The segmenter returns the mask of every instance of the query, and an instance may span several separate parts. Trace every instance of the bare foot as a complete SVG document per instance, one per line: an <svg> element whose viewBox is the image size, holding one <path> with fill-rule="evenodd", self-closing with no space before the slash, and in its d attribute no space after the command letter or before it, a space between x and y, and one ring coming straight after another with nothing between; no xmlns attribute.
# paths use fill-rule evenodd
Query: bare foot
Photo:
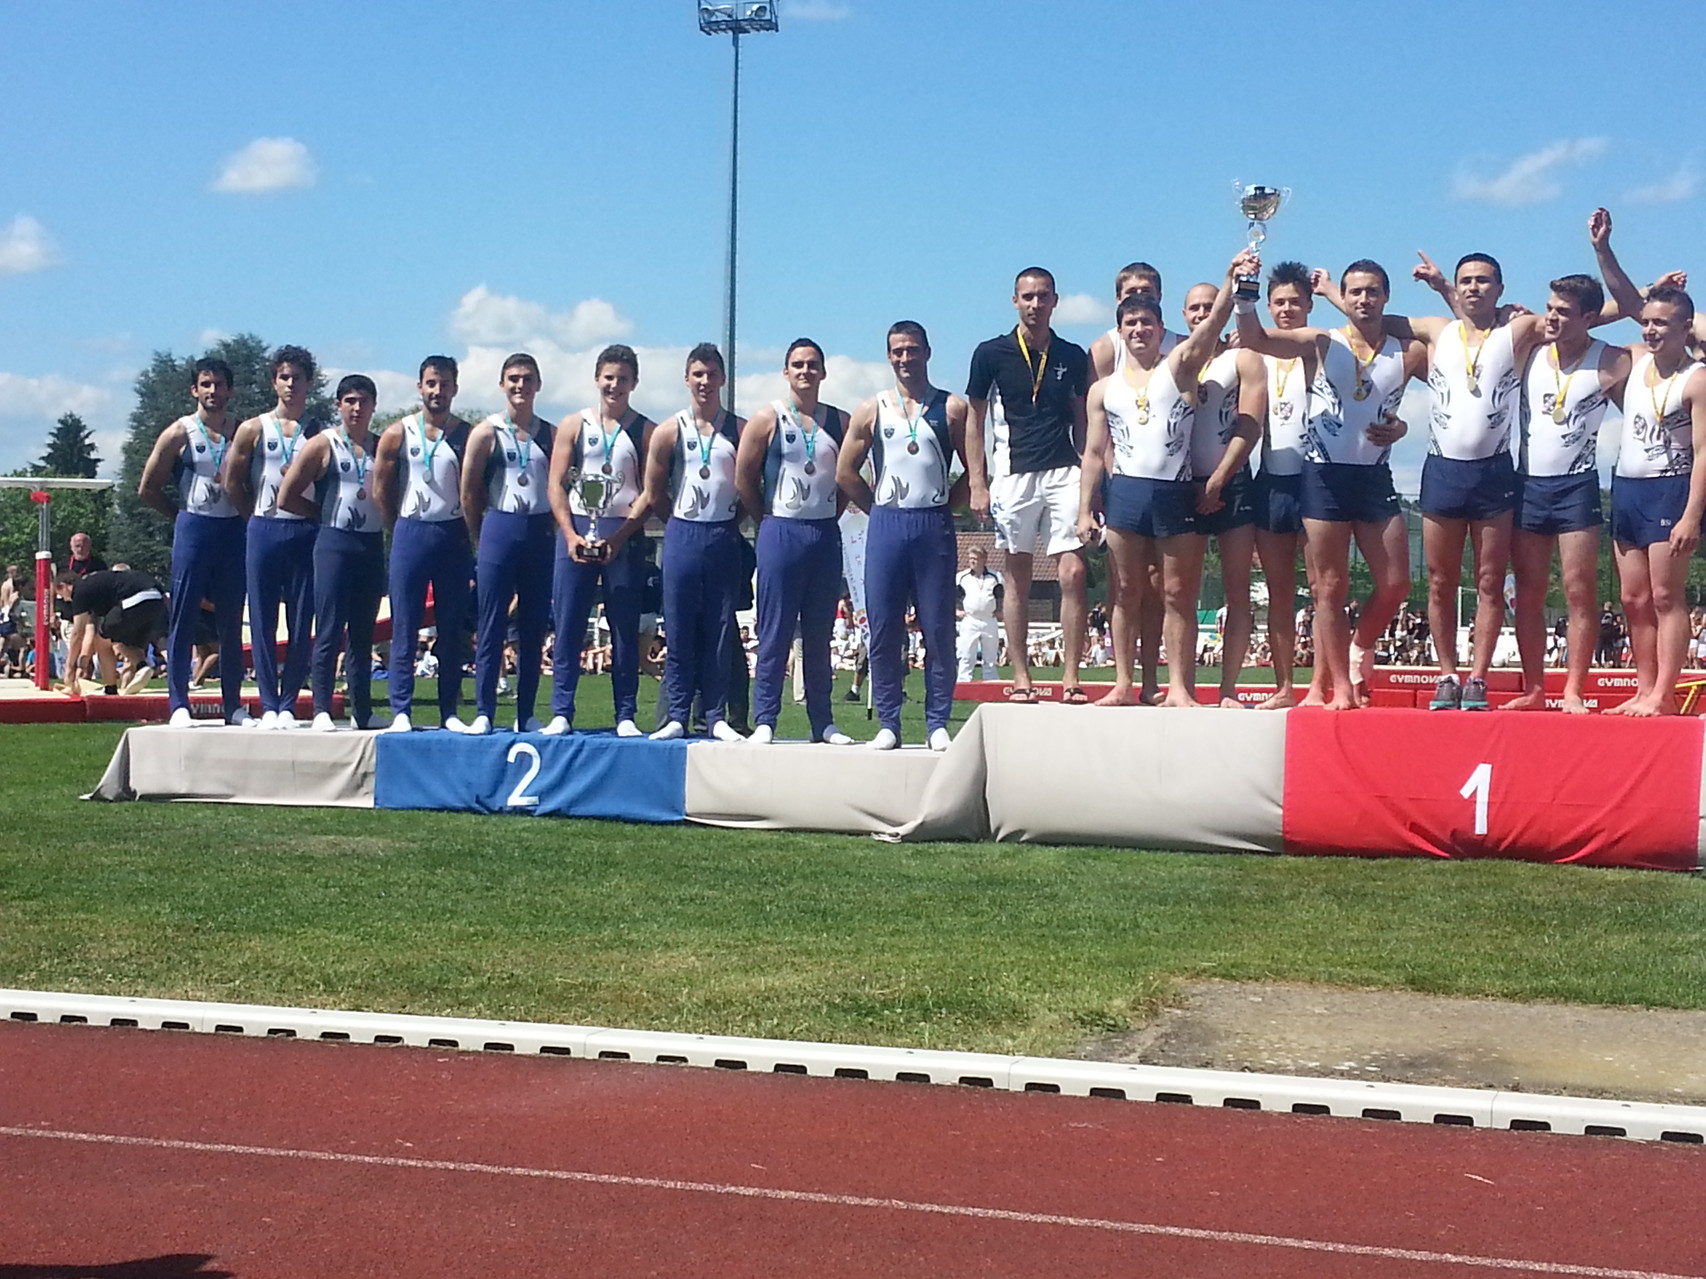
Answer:
<svg viewBox="0 0 1706 1279"><path fill-rule="evenodd" d="M1371 705L1371 695L1368 683L1363 680L1358 680L1353 685L1353 697L1358 708L1365 708Z"/></svg>
<svg viewBox="0 0 1706 1279"><path fill-rule="evenodd" d="M1301 701L1296 704L1300 706L1309 707L1324 707L1328 705L1328 699L1323 690L1312 686Z"/></svg>
<svg viewBox="0 0 1706 1279"><path fill-rule="evenodd" d="M1659 705L1647 700L1638 698L1624 704L1617 709L1620 713L1639 718L1656 717L1664 713Z"/></svg>
<svg viewBox="0 0 1706 1279"><path fill-rule="evenodd" d="M1148 706L1156 706L1162 704L1163 695L1155 684L1144 683L1138 695L1140 704Z"/></svg>
<svg viewBox="0 0 1706 1279"><path fill-rule="evenodd" d="M1298 704L1292 687L1288 686L1275 692L1258 705L1257 709L1263 710L1280 709L1286 709ZM1306 701L1302 704L1311 704ZM1321 704L1318 700L1315 704Z"/></svg>
<svg viewBox="0 0 1706 1279"><path fill-rule="evenodd" d="M1199 708L1205 704L1196 700L1193 695L1185 691L1174 691L1170 690L1161 705L1167 707L1190 708Z"/></svg>
<svg viewBox="0 0 1706 1279"><path fill-rule="evenodd" d="M1144 705L1128 684L1123 686L1116 684L1108 693L1093 703L1096 706L1118 707Z"/></svg>
<svg viewBox="0 0 1706 1279"><path fill-rule="evenodd" d="M1566 713L1584 715L1590 713L1590 709L1579 695L1566 692L1563 698L1561 708Z"/></svg>
<svg viewBox="0 0 1706 1279"><path fill-rule="evenodd" d="M1235 696L1228 696L1223 694L1220 698L1218 704L1221 708L1230 709L1244 709L1244 704Z"/></svg>
<svg viewBox="0 0 1706 1279"><path fill-rule="evenodd" d="M1544 691L1542 687L1524 693L1504 705L1502 710L1519 711L1538 711L1546 709Z"/></svg>
<svg viewBox="0 0 1706 1279"><path fill-rule="evenodd" d="M1609 707L1602 712L1602 714L1609 715L1627 715L1632 713L1631 708L1636 699L1631 699L1616 705Z"/></svg>
<svg viewBox="0 0 1706 1279"><path fill-rule="evenodd" d="M1325 703L1327 708L1333 710L1358 710L1363 708L1361 704L1353 698L1345 698L1335 697L1332 701Z"/></svg>

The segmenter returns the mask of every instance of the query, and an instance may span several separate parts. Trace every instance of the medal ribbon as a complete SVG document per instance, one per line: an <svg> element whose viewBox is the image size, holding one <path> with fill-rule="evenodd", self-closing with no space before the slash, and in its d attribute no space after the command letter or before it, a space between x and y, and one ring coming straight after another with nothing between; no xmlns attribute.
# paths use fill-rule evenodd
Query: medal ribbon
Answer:
<svg viewBox="0 0 1706 1279"><path fill-rule="evenodd" d="M223 457L229 442L228 437L219 435L215 444L215 437L208 432L198 410L187 419L192 422L212 457L214 467L216 484Z"/></svg>
<svg viewBox="0 0 1706 1279"><path fill-rule="evenodd" d="M1046 372L1048 357L1051 345L1046 345L1041 349L1040 357L1033 368L1031 354L1025 339L1022 326L1016 326L1015 334L1028 371L1032 376L1033 408L1035 408L1041 385Z"/></svg>
<svg viewBox="0 0 1706 1279"><path fill-rule="evenodd" d="M445 432L441 431L439 438L429 441L426 434L427 419L424 410L420 413L418 423L421 439L426 471L426 482L429 488L431 484L433 463L436 452L443 441Z"/></svg>
<svg viewBox="0 0 1706 1279"><path fill-rule="evenodd" d="M1370 369L1383 348L1384 343L1378 348L1372 347L1366 360L1359 356L1356 349L1357 335L1354 326L1347 324L1344 331L1347 338L1347 343L1356 365L1356 387L1360 392L1366 386L1372 387L1372 379L1365 376L1366 371ZM1357 398L1368 398L1366 392Z"/></svg>
<svg viewBox="0 0 1706 1279"><path fill-rule="evenodd" d="M1686 366L1686 359L1677 372L1664 379L1662 401L1658 393L1658 368L1656 359L1651 362L1647 384L1653 409L1655 430L1661 426L1668 411L1668 404L1672 385Z"/></svg>
<svg viewBox="0 0 1706 1279"><path fill-rule="evenodd" d="M507 428L509 441L516 451L520 473L525 475L530 460L532 448L532 442L531 437L525 444L520 440L519 431L510 415L506 413L503 419L503 426Z"/></svg>
<svg viewBox="0 0 1706 1279"><path fill-rule="evenodd" d="M1149 401L1148 392L1149 379L1140 387L1132 374L1132 362L1128 362L1122 371L1125 379L1133 391L1136 402L1136 408L1140 424L1146 422L1149 409ZM1153 369L1149 375L1153 378Z"/></svg>
<svg viewBox="0 0 1706 1279"><path fill-rule="evenodd" d="M790 403L790 409L796 425L801 432L806 455L807 463L815 465L815 451L817 443L818 427L815 412L807 413L796 403ZM804 422L811 422L811 430L807 432Z"/></svg>
<svg viewBox="0 0 1706 1279"><path fill-rule="evenodd" d="M896 387L896 401L899 412L906 423L909 435L909 445L916 446L920 426L924 420L927 404L922 398L917 401L919 411L915 420L908 415L905 407L906 399L903 389ZM916 447L911 447L908 451L917 453Z"/></svg>
<svg viewBox="0 0 1706 1279"><path fill-rule="evenodd" d="M1460 334L1463 343L1467 383L1473 389L1478 383L1478 366L1486 344L1496 329L1496 325L1484 331L1477 329L1476 333L1480 336L1481 340L1471 353L1468 340L1469 329L1466 321L1459 320Z"/></svg>
<svg viewBox="0 0 1706 1279"><path fill-rule="evenodd" d="M1567 372L1562 369L1557 344L1553 343L1550 348L1552 362L1554 370L1555 395L1554 400L1554 420L1560 424L1567 419L1565 405L1569 386L1575 375L1580 369L1588 350L1592 349L1591 343L1575 361Z"/></svg>
<svg viewBox="0 0 1706 1279"><path fill-rule="evenodd" d="M338 436L351 454L355 468L358 490L365 488L365 478L370 466L370 460L364 450L356 447L344 426L339 424L337 428Z"/></svg>
<svg viewBox="0 0 1706 1279"><path fill-rule="evenodd" d="M296 450L300 444L302 436L302 429L299 421L298 430L294 436L286 436L282 427L282 421L276 412L272 416L274 429L278 436L282 455L284 469L288 469Z"/></svg>

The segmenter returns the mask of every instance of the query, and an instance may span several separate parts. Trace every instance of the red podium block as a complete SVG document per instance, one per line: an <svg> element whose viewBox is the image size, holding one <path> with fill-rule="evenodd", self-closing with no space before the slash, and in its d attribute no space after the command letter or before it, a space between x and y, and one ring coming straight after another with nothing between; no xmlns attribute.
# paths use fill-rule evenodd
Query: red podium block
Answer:
<svg viewBox="0 0 1706 1279"><path fill-rule="evenodd" d="M1451 712L1425 715L1375 708L1354 713L1310 709L1291 711L1287 725L1283 828L1287 853L1506 859L1689 871L1700 865L1703 725L1694 717L1643 719Z"/></svg>

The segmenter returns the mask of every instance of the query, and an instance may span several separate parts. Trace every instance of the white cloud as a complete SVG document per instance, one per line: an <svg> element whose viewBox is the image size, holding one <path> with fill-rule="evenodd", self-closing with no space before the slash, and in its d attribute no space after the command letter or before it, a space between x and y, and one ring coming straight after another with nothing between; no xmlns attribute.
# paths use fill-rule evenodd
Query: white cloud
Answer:
<svg viewBox="0 0 1706 1279"><path fill-rule="evenodd" d="M779 15L791 20L806 21L840 21L852 16L851 6L827 0L784 0Z"/></svg>
<svg viewBox="0 0 1706 1279"><path fill-rule="evenodd" d="M627 336L634 326L611 304L599 298L582 300L566 311L553 313L542 305L521 298L494 293L483 284L468 291L459 301L450 321L452 332L471 344L524 346L549 341L574 347L593 346Z"/></svg>
<svg viewBox="0 0 1706 1279"><path fill-rule="evenodd" d="M67 412L75 412L92 427L96 446L109 473L115 471L124 436L122 424L117 421L118 402L112 390L56 375L30 377L0 371L0 472L14 470L37 460L45 448L49 432L57 418Z"/></svg>
<svg viewBox="0 0 1706 1279"><path fill-rule="evenodd" d="M1459 199L1512 207L1548 201L1561 195L1563 188L1558 176L1560 169L1592 159L1605 152L1605 139L1589 138L1561 140L1518 158L1501 172L1489 178L1477 177L1461 168L1453 181L1453 194Z"/></svg>
<svg viewBox="0 0 1706 1279"><path fill-rule="evenodd" d="M211 348L234 335L219 329L210 327L202 329L196 340L199 347L204 350Z"/></svg>
<svg viewBox="0 0 1706 1279"><path fill-rule="evenodd" d="M56 265L63 260L62 254L40 222L26 214L19 214L7 225L0 229L0 275L29 273Z"/></svg>
<svg viewBox="0 0 1706 1279"><path fill-rule="evenodd" d="M312 186L317 178L316 167L306 145L292 138L257 138L228 158L221 172L212 185L214 190L228 193L255 194Z"/></svg>
<svg viewBox="0 0 1706 1279"><path fill-rule="evenodd" d="M1635 205L1645 205L1678 202L1692 198L1700 190L1701 174L1692 163L1685 163L1669 176L1652 184L1631 189L1622 196L1625 203Z"/></svg>
<svg viewBox="0 0 1706 1279"><path fill-rule="evenodd" d="M1111 323L1113 315L1112 307L1101 299L1087 293L1077 293L1062 296L1053 315L1054 323L1066 325L1105 325Z"/></svg>

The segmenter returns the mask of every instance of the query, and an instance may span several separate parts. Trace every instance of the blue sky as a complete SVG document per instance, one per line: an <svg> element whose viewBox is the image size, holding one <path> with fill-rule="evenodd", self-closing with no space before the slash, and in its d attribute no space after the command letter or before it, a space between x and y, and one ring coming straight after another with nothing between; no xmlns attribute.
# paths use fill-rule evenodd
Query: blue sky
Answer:
<svg viewBox="0 0 1706 1279"><path fill-rule="evenodd" d="M1113 271L1134 257L1161 267L1170 310L1198 278L1217 278L1242 241L1233 179L1293 187L1294 201L1273 223L1267 254L1333 267L1371 255L1403 275L1420 247L1442 260L1476 249L1502 258L1512 299L1543 303L1546 279L1594 266L1584 222L1597 203L1614 209L1617 247L1637 281L1695 262L1706 148L1684 129L1690 79L1706 61L1698 4L1386 5L1212 3L781 0L782 31L745 41L740 362L743 405L779 391L780 351L793 336L815 336L832 356L825 397L847 406L887 384L882 333L895 318L917 318L931 329L937 383L961 389L972 345L1012 325L1011 276L1033 262L1053 268L1065 299L1056 328L1085 345L1107 324ZM60 411L82 412L114 462L135 375L153 350L198 351L212 336L243 331L309 346L331 370L375 373L388 408L407 405L419 358L441 349L466 360L460 405L493 406L500 358L521 347L542 355L548 416L590 400L592 355L605 340L630 341L643 355L639 405L655 414L678 406L684 349L721 333L730 64L728 41L699 34L692 0L361 3L26 5L10 0L0 64L9 104L0 133L0 470L33 459ZM1432 310L1433 294L1401 280L1393 309ZM1400 480L1420 469L1420 435L1399 446Z"/></svg>

